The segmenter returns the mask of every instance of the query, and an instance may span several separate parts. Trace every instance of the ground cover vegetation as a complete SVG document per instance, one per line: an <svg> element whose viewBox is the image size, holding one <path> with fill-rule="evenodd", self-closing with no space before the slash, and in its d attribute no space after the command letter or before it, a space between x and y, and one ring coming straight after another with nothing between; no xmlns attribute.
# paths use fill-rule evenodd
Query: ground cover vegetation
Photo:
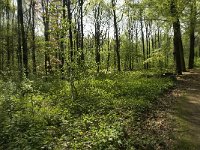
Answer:
<svg viewBox="0 0 200 150"><path fill-rule="evenodd" d="M167 149L169 145L165 141L164 136L152 133L141 134L139 129L141 124L145 119L145 115L155 108L160 102L158 98L166 91L173 87L175 81L176 73L180 75L188 68L192 68L200 64L199 23L199 12L200 2L196 0L165 0L161 2L157 0L126 0L122 1L110 0L60 0L1 0L0 5L0 149L71 149L152 149L163 148Z"/></svg>
<svg viewBox="0 0 200 150"><path fill-rule="evenodd" d="M141 78L141 73L127 73L123 74L112 75L101 77L92 77L79 81L76 86L78 92L78 97L75 101L71 99L69 85L66 81L54 81L41 84L41 80L37 81L24 80L22 83L8 82L1 83L1 105L0 109L1 115L1 130L0 132L2 149L76 149L119 149L134 148L134 146L140 139L134 131L134 129L138 119L142 119L142 114L149 111L154 103L156 103L157 97L164 91L173 85L173 83L170 79L156 78ZM147 136L141 144L146 144L153 145L160 141L160 139L148 139Z"/></svg>

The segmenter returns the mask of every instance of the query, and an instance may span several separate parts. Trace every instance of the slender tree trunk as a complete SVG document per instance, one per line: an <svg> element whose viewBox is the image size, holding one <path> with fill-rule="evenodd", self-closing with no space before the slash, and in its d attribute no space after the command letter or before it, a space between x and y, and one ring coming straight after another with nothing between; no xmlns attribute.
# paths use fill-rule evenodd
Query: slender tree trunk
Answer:
<svg viewBox="0 0 200 150"><path fill-rule="evenodd" d="M152 34L151 36L151 40L152 46L152 50L154 50L155 46L155 42Z"/></svg>
<svg viewBox="0 0 200 150"><path fill-rule="evenodd" d="M117 70L120 71L121 71L121 66L120 51L120 45L119 34L117 21L116 10L116 1L114 0L112 0L113 14L114 23L114 27L115 41L115 49L117 60Z"/></svg>
<svg viewBox="0 0 200 150"><path fill-rule="evenodd" d="M69 32L69 47L70 51L69 49L70 54L69 52L70 56L69 54L70 60L70 85L71 93L71 97L73 100L77 99L77 91L74 84L74 54L73 39L72 24L72 19L71 4L71 0L67 0L66 2L67 6L68 17L69 29L68 28Z"/></svg>
<svg viewBox="0 0 200 150"><path fill-rule="evenodd" d="M142 12L139 13L141 13L140 16L141 14L140 18L141 16L140 22L141 32L142 46L143 57L143 61L144 63L146 59L145 50L145 45L144 36L143 25L142 16ZM144 69L147 69L146 64L144 64Z"/></svg>
<svg viewBox="0 0 200 150"><path fill-rule="evenodd" d="M32 70L33 68L33 74L36 74L36 51L35 36L35 1L33 0L31 0L31 4L32 14L32 31L31 29L32 33L32 68L33 66Z"/></svg>
<svg viewBox="0 0 200 150"><path fill-rule="evenodd" d="M96 19L95 24L95 58L97 66L97 73L99 73L100 69L100 62L101 58L100 53L100 29L101 31L100 24L100 18L101 20L100 14L101 16L100 4L98 4L95 9L94 12L95 10L94 14L95 12L94 16L95 14L95 21Z"/></svg>
<svg viewBox="0 0 200 150"><path fill-rule="evenodd" d="M10 12L9 3L7 0L6 4L7 2L6 11L6 16L7 26L6 35L7 33L6 38L6 44L7 58L7 67L9 71L10 69L10 60L11 56L10 51Z"/></svg>
<svg viewBox="0 0 200 150"><path fill-rule="evenodd" d="M107 71L109 71L110 63L110 33L109 32L110 28L110 24L107 32L108 32L107 41L108 39L107 44L108 49L107 52L108 50L107 57Z"/></svg>
<svg viewBox="0 0 200 150"><path fill-rule="evenodd" d="M15 40L15 36L13 35L12 34L11 41L11 61L12 69L14 69L15 65L14 67L15 63L14 59L15 57L15 43L14 45ZM16 32L15 31L15 24L16 26L15 21L15 12L11 12L13 13L12 16L12 33Z"/></svg>
<svg viewBox="0 0 200 150"><path fill-rule="evenodd" d="M196 0L193 0L190 5L191 5L191 9L190 22L190 46L189 61L189 67L187 68L192 69L193 69L194 65L194 57L195 41L195 34L196 18Z"/></svg>
<svg viewBox="0 0 200 150"><path fill-rule="evenodd" d="M198 55L200 59L200 46L199 44Z"/></svg>
<svg viewBox="0 0 200 150"><path fill-rule="evenodd" d="M148 37L149 32L148 23L144 24L146 25L146 57L148 60L149 56L149 45L148 47L149 43L148 45L149 41L149 35ZM149 62L147 62L146 65L146 69L149 69Z"/></svg>
<svg viewBox="0 0 200 150"><path fill-rule="evenodd" d="M18 8L18 13L19 19L21 30L22 41L23 57L23 64L24 72L27 78L28 76L28 53L27 40L25 32L24 25L23 13L22 0L17 0Z"/></svg>
<svg viewBox="0 0 200 150"><path fill-rule="evenodd" d="M138 54L138 26L136 22L135 27L136 31L135 34L135 38L136 42L135 45L136 57ZM137 56L136 59L136 63L139 63L139 60Z"/></svg>
<svg viewBox="0 0 200 150"><path fill-rule="evenodd" d="M81 51L81 64L83 65L85 59L84 52L84 34L83 19L83 2L84 4L83 0L79 0L80 10L80 25L81 29L80 27L81 33L80 47Z"/></svg>
<svg viewBox="0 0 200 150"><path fill-rule="evenodd" d="M157 36L158 39L157 40L158 44L158 48L161 48L161 36L160 27L158 27L158 31Z"/></svg>
<svg viewBox="0 0 200 150"><path fill-rule="evenodd" d="M74 54L78 57L76 58L77 60L77 64L80 65L81 65L81 59L80 52L81 54L80 49L80 36L81 38L80 33L81 35L80 30L80 23L79 18L77 15L76 20L75 24L76 24L74 31L74 34L76 38L76 40L74 40L74 50L77 50L75 52L78 54Z"/></svg>
<svg viewBox="0 0 200 150"><path fill-rule="evenodd" d="M151 58L151 52L152 48L151 50L152 46L151 40L152 30L152 19L149 23L149 31L148 40L149 38L148 42L149 40L148 45L149 49L148 47L149 50L148 55L149 53L149 58ZM149 67L150 69L151 65L149 62Z"/></svg>
<svg viewBox="0 0 200 150"><path fill-rule="evenodd" d="M154 40L154 49L157 49L157 33L155 31Z"/></svg>
<svg viewBox="0 0 200 150"><path fill-rule="evenodd" d="M71 0L65 0L67 5L68 18L69 28L69 37L70 51L70 59L72 64L74 61L74 54L73 56L74 53L73 48L74 50L73 43L73 39L72 24L72 19L71 4Z"/></svg>
<svg viewBox="0 0 200 150"><path fill-rule="evenodd" d="M61 74L61 78L65 78L63 77L64 71L65 56L65 47L64 38L66 37L65 34L65 29L66 28L62 27L61 35L60 50L59 54L59 58L61 62L59 66L60 68ZM66 7L67 5L66 0L63 0L62 4L63 2L63 10L62 14L63 12L62 17L62 18L65 22L66 20Z"/></svg>
<svg viewBox="0 0 200 150"><path fill-rule="evenodd" d="M52 69L50 59L49 50L48 50L50 38L49 31L49 23L50 19L49 16L50 18L49 13L49 0L42 0L43 17L44 30L45 44L45 51L44 55L45 59L45 71L47 76L49 72L50 74L52 71Z"/></svg>
<svg viewBox="0 0 200 150"><path fill-rule="evenodd" d="M22 44L21 32L21 28L19 16L18 14L18 42L17 57L18 63L19 77L22 77L23 72L23 68L22 70L23 67L22 58L22 48L21 50Z"/></svg>
<svg viewBox="0 0 200 150"><path fill-rule="evenodd" d="M3 71L3 36L2 39L0 41L0 70ZM3 29L3 25L4 19L1 18L3 18L1 12L0 14L0 21L1 19L0 24L0 31L4 30ZM1 34L1 36L2 36L2 35Z"/></svg>

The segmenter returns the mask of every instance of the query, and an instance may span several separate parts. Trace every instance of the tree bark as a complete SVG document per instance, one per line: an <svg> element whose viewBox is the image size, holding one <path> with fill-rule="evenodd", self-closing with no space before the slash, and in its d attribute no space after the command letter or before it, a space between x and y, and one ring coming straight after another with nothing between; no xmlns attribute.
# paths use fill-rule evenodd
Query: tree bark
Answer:
<svg viewBox="0 0 200 150"><path fill-rule="evenodd" d="M64 38L66 37L65 34L65 29L66 28L62 27L61 36L60 47L59 58L61 62L59 65L61 73L61 78L65 78L63 77L64 71L65 56L65 47ZM64 0L62 1L63 5L62 8L63 6L62 18L64 21L65 23L66 17L66 10L65 10L67 5L66 0Z"/></svg>
<svg viewBox="0 0 200 150"><path fill-rule="evenodd" d="M100 51L100 29L101 31L100 24L100 19L101 19L100 15L101 11L100 9L101 9L99 4L98 4L95 9L94 11L96 12L94 12L95 18L95 58L97 66L97 73L99 73L100 69L100 58L101 60Z"/></svg>
<svg viewBox="0 0 200 150"><path fill-rule="evenodd" d="M11 55L10 50L11 52L10 47L10 12L9 3L7 0L6 5L6 19L7 23L6 36L6 44L7 58L7 67L9 71L10 69L10 61Z"/></svg>
<svg viewBox="0 0 200 150"><path fill-rule="evenodd" d="M22 51L21 46L22 48L21 32L21 28L19 16L18 14L18 23L17 21L18 25L18 42L17 57L18 63L19 77L22 77L23 72L23 68L22 70L23 67L22 58Z"/></svg>
<svg viewBox="0 0 200 150"><path fill-rule="evenodd" d="M174 37L173 41L174 45L174 53L176 66L176 70L177 74L180 74L181 76L183 69L182 63L181 56L182 58L181 54L181 50L182 42L180 28L180 24L176 8L176 5L174 0L171 0L170 8L171 12L171 16L174 18L173 25Z"/></svg>
<svg viewBox="0 0 200 150"><path fill-rule="evenodd" d="M107 57L107 71L109 71L110 65L110 35L109 31L110 29L110 25L107 32L108 32L108 36L107 39L108 37L107 41L108 39L107 44L107 48L108 46L107 52L108 50Z"/></svg>
<svg viewBox="0 0 200 150"><path fill-rule="evenodd" d="M4 60L4 56L3 58L4 55L3 48L4 50L3 45L3 37L1 41L0 39L0 70L3 71L4 67L3 68ZM2 14L0 14L0 20L3 20L1 21L0 22L0 30L2 31L3 30L4 18Z"/></svg>
<svg viewBox="0 0 200 150"><path fill-rule="evenodd" d="M50 22L49 13L49 0L42 0L43 17L44 30L45 44L45 51L44 55L45 59L45 71L47 76L49 72L50 73L51 73L51 69L52 69L50 60L50 56L48 50L50 37L49 32L49 20Z"/></svg>
<svg viewBox="0 0 200 150"><path fill-rule="evenodd" d="M112 0L113 15L114 23L114 28L115 42L115 49L117 60L117 69L120 73L121 69L121 65L120 52L120 45L119 34L117 21L116 10L116 1L114 0Z"/></svg>
<svg viewBox="0 0 200 150"><path fill-rule="evenodd" d="M145 50L145 45L144 34L143 27L142 14L142 10L140 10L140 18L141 16L140 21L141 33L142 47L143 57L143 61L144 63L146 59ZM147 69L146 64L144 64L144 69Z"/></svg>
<svg viewBox="0 0 200 150"><path fill-rule="evenodd" d="M70 56L69 54L70 60L70 82L71 96L72 100L78 99L77 98L77 91L74 84L74 54L73 39L72 24L72 19L71 4L71 0L66 0L67 8L68 16L69 30L68 28L69 32L69 50L70 54L69 52Z"/></svg>
<svg viewBox="0 0 200 150"><path fill-rule="evenodd" d="M24 25L23 13L22 0L17 0L18 8L18 14L21 30L22 41L23 57L23 65L25 76L28 77L28 53L27 40L25 32Z"/></svg>
<svg viewBox="0 0 200 150"><path fill-rule="evenodd" d="M81 66L83 64L85 59L84 52L84 34L83 19L83 2L84 4L83 0L79 0L80 10L80 25L81 29L80 27L81 33L80 47L81 51Z"/></svg>
<svg viewBox="0 0 200 150"><path fill-rule="evenodd" d="M31 4L32 16L32 29L31 27L32 31L31 29L32 35L32 65L33 69L32 67L33 73L34 74L36 74L36 50L35 35L35 1L33 0L31 0Z"/></svg>
<svg viewBox="0 0 200 150"><path fill-rule="evenodd" d="M195 34L196 18L196 0L193 0L191 3L191 8L190 23L190 46L189 61L189 67L187 68L192 69L194 68L194 57L195 41Z"/></svg>

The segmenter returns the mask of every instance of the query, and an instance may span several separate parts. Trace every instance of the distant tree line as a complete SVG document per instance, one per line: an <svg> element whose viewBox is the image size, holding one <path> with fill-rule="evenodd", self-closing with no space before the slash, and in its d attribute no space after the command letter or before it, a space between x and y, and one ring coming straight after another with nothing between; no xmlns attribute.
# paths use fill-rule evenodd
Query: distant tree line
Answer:
<svg viewBox="0 0 200 150"><path fill-rule="evenodd" d="M20 78L34 76L43 76L47 78L50 76L57 75L63 79L68 77L73 88L73 83L77 75L87 71L100 72L116 71L158 68L161 69L175 68L176 73L180 74L188 68L190 69L194 67L196 58L200 57L199 30L198 20L199 8L200 1L196 0L164 0L161 2L157 0L150 1L146 0L135 1L131 0L118 1L114 0L64 0L60 1L56 0L1 0L0 5L0 72L7 75L14 75Z"/></svg>

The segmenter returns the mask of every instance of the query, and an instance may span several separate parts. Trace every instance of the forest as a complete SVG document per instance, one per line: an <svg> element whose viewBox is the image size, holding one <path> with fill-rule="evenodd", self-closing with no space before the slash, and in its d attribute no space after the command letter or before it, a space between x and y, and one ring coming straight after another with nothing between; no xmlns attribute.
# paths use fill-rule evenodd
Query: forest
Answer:
<svg viewBox="0 0 200 150"><path fill-rule="evenodd" d="M176 87L177 83L177 78L189 70L200 67L200 31L199 20L200 0L69 0L0 0L0 150L59 150L72 149L85 150L89 149L96 150L116 150L175 149L170 129L163 131L153 129L156 125L147 121L159 109L167 110L172 101L167 99L163 100L161 97Z"/></svg>

